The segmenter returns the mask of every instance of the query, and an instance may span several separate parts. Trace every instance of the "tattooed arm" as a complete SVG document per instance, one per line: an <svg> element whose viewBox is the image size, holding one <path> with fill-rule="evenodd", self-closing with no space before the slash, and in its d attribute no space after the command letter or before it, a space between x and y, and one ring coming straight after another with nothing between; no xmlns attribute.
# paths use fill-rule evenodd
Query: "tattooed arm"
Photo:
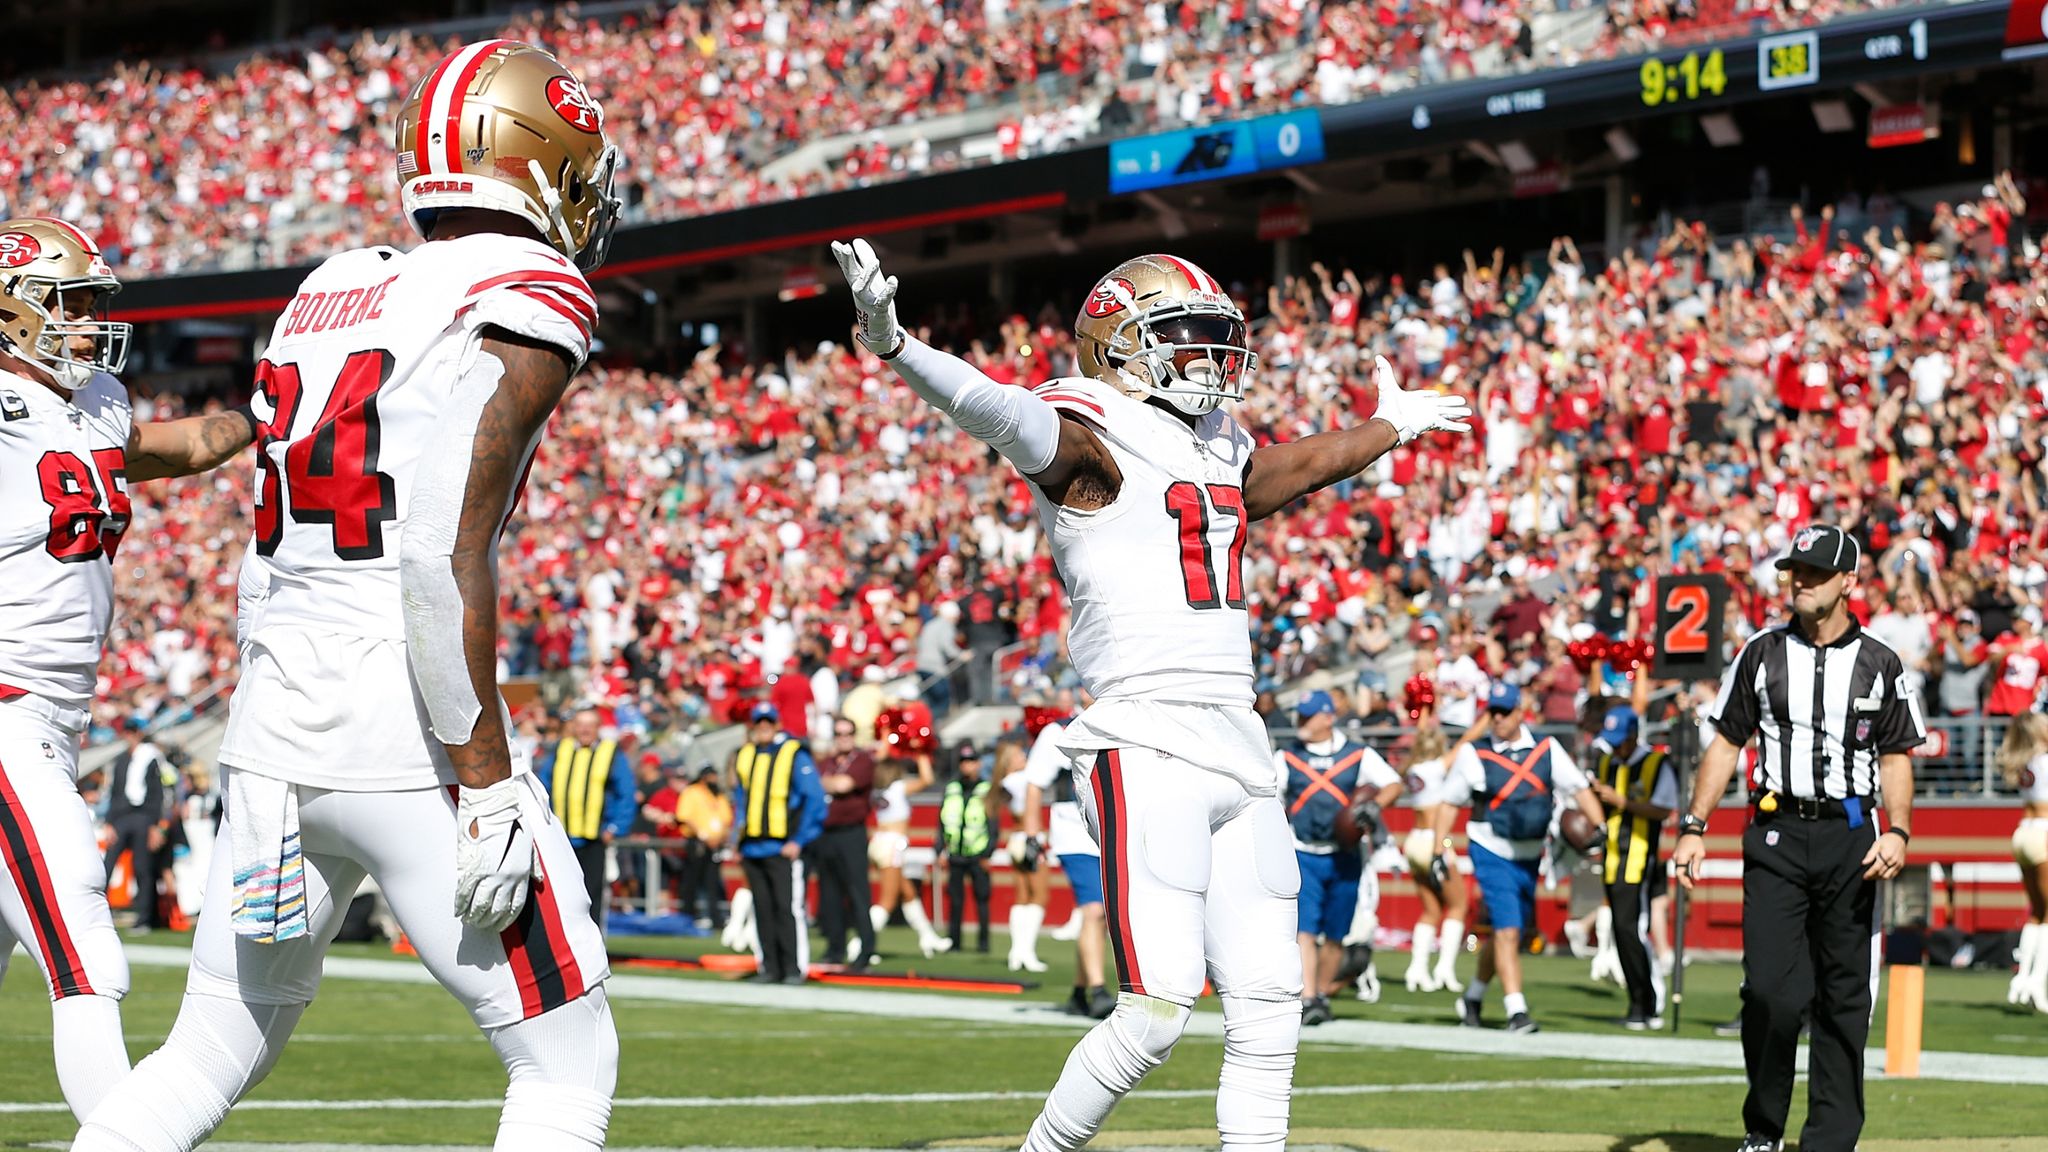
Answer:
<svg viewBox="0 0 2048 1152"><path fill-rule="evenodd" d="M573 363L555 346L487 327L472 378L461 390L478 389L465 404L459 395L455 405L464 421L474 419L473 440L452 436L444 460L426 467L446 469L431 487L425 478L415 482L414 508L420 523L409 522L400 558L410 660L428 705L435 734L445 744L458 780L465 788L484 789L510 776L510 747L495 681L498 628L497 556L499 531L514 501L526 461L573 375Z"/></svg>
<svg viewBox="0 0 2048 1152"><path fill-rule="evenodd" d="M126 448L126 476L130 482L191 475L214 469L232 459L253 442L257 433L257 420L246 404L224 412L158 423L133 423Z"/></svg>

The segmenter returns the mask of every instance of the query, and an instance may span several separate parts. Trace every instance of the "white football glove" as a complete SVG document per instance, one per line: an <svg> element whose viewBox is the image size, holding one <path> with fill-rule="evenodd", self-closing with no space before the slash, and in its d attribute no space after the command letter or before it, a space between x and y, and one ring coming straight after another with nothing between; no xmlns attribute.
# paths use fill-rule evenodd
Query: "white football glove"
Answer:
<svg viewBox="0 0 2048 1152"><path fill-rule="evenodd" d="M1424 433L1433 431L1468 432L1472 409L1465 398L1433 389L1403 390L1393 368L1383 355L1376 358L1374 378L1379 398L1374 418L1385 420L1394 428L1400 444L1407 444Z"/></svg>
<svg viewBox="0 0 2048 1152"><path fill-rule="evenodd" d="M509 926L522 910L537 863L537 851L526 823L522 796L529 795L526 782L515 776L481 789L459 787L457 806L457 880L454 909L457 916L480 931L497 932Z"/></svg>
<svg viewBox="0 0 2048 1152"><path fill-rule="evenodd" d="M832 242L831 248L852 291L859 316L858 337L867 348L878 355L892 354L901 344L894 302L898 286L896 278L882 276L877 254L866 239L857 238L850 243Z"/></svg>

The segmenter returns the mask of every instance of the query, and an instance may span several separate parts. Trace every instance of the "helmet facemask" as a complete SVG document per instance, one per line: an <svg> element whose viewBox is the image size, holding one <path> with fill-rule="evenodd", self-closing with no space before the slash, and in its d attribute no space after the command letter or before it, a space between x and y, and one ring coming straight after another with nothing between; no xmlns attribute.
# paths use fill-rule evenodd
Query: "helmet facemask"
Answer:
<svg viewBox="0 0 2048 1152"><path fill-rule="evenodd" d="M602 265L607 257L613 232L623 208L623 202L614 189L615 174L620 163L620 153L616 145L608 143L598 157L588 178L579 173L568 172L565 184L569 192L568 201L579 205L587 198L594 198L595 203L589 214L587 234L579 245L564 211L565 201L554 182L545 178L538 161L528 160L536 184L540 189L548 219L544 230L560 249L570 254L581 271L590 272Z"/></svg>
<svg viewBox="0 0 2048 1152"><path fill-rule="evenodd" d="M28 276L3 286L7 299L0 309L13 313L2 333L20 356L35 361L51 373L60 387L72 392L84 386L98 371L117 375L125 366L133 325L108 320L109 300L121 287L112 276L93 276L59 280ZM87 347L73 346L82 340Z"/></svg>
<svg viewBox="0 0 2048 1152"><path fill-rule="evenodd" d="M1142 317L1135 316L1121 325L1116 343L1122 346L1134 332L1136 348L1120 362L1123 375L1152 396L1157 396L1188 416L1202 416L1216 409L1224 400L1241 400L1248 375L1255 369L1257 357L1248 347L1246 324L1234 307L1191 301L1163 302Z"/></svg>

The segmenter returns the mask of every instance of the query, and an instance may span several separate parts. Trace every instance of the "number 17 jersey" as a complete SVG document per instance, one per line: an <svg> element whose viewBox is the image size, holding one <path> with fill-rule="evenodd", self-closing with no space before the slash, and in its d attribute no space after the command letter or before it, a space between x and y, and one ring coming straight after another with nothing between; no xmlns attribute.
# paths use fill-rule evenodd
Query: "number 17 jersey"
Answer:
<svg viewBox="0 0 2048 1152"><path fill-rule="evenodd" d="M342 252L309 275L277 321L258 368L259 451L253 541L245 555L237 609L245 665L220 757L238 768L318 787L358 791L429 787L452 780L444 750L429 732L407 660L399 561L421 463L444 453L469 454L474 419L457 393L465 374L477 371L486 327L557 347L580 368L598 315L593 292L576 267L539 241L496 233L423 243L408 253L381 247Z"/></svg>
<svg viewBox="0 0 2048 1152"><path fill-rule="evenodd" d="M1228 412L1216 410L1192 422L1091 379L1059 379L1036 388L1036 395L1092 427L1118 467L1122 481L1115 500L1091 512L1060 506L1036 490L1039 514L1074 611L1067 644L1072 662L1096 701L1062 732L1060 747L1079 752L1129 746L1149 748L1236 778L1254 792L1272 792L1271 754L1263 725L1252 710L1254 679L1242 559L1249 527L1241 488L1254 444Z"/></svg>

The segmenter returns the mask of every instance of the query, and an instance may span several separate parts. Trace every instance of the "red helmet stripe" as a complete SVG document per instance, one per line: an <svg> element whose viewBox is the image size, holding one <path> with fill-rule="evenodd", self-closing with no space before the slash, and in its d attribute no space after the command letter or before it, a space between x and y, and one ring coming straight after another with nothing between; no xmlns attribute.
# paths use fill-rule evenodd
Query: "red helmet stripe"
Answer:
<svg viewBox="0 0 2048 1152"><path fill-rule="evenodd" d="M454 87L449 94L448 111L446 118L445 171L453 173L462 171L460 141L460 126L464 102L468 88L483 64L499 47L514 42L501 39L494 39L470 45L457 55L469 55L454 82Z"/></svg>
<svg viewBox="0 0 2048 1152"><path fill-rule="evenodd" d="M100 252L97 244L79 229L68 222L55 217L33 217L36 219L51 224L68 234L90 254L96 255Z"/></svg>
<svg viewBox="0 0 2048 1152"><path fill-rule="evenodd" d="M431 112L439 85L447 71L461 54L459 50L442 60L422 87L414 131L413 149L417 173L424 175L431 171L428 124L432 121Z"/></svg>
<svg viewBox="0 0 2048 1152"><path fill-rule="evenodd" d="M1194 290L1208 292L1220 292L1220 288L1212 278L1192 265L1178 258L1168 254L1161 254L1161 258L1173 265L1183 275Z"/></svg>

